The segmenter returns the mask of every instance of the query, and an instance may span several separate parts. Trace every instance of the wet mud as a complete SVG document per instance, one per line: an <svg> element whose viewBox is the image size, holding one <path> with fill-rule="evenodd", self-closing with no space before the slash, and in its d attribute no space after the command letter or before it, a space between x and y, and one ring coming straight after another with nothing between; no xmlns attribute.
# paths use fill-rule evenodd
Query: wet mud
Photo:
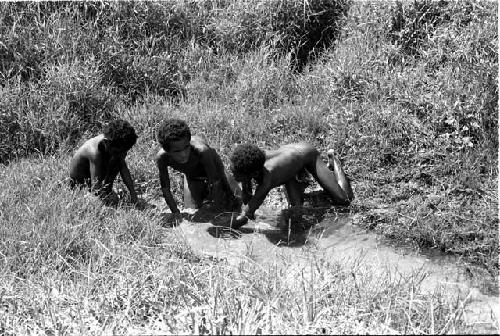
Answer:
<svg viewBox="0 0 500 336"><path fill-rule="evenodd" d="M408 276L419 274L421 291L431 293L438 290L452 297L461 298L466 304L463 314L464 322L470 326L476 326L483 332L498 333L498 322L500 318L500 305L498 293L498 284L492 276L484 270L464 263L458 258L433 251L419 251L406 247L395 247L374 233L366 231L354 225L357 215L318 202L321 206L310 207L307 202L299 215L274 207L261 207L256 213L256 219L238 230L231 229L231 220L237 217L236 213L213 214L208 211L188 209L184 210L185 220L173 229L196 253L218 259L223 259L236 266L244 260L261 264L282 262L291 267L290 277L292 282L297 273L306 270L312 255L320 256L334 262L354 262L360 267L365 267L372 272L380 272L380 275L390 273L391 277ZM294 216L303 219L297 221Z"/></svg>

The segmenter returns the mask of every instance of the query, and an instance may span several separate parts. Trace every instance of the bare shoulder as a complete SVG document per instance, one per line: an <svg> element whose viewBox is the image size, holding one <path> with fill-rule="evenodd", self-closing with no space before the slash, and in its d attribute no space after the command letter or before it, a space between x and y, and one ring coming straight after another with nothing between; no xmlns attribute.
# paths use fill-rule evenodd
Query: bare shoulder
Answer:
<svg viewBox="0 0 500 336"><path fill-rule="evenodd" d="M211 148L208 144L207 140L203 137L199 136L192 136L191 141L191 145L194 149L200 153L204 153L211 152Z"/></svg>
<svg viewBox="0 0 500 336"><path fill-rule="evenodd" d="M155 157L155 162L159 165L168 165L168 155L166 151L162 148L160 148L156 154Z"/></svg>
<svg viewBox="0 0 500 336"><path fill-rule="evenodd" d="M78 149L75 153L74 156L76 158L87 158L91 160L95 159L100 155L99 144L103 138L103 137L104 136L101 135L94 137L84 142Z"/></svg>

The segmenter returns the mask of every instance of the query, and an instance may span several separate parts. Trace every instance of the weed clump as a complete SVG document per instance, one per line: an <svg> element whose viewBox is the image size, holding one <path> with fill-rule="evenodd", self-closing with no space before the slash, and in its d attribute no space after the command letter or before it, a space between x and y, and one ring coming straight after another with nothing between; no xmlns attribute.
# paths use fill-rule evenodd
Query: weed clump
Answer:
<svg viewBox="0 0 500 336"><path fill-rule="evenodd" d="M301 2L295 1L279 1L276 5L276 10L272 16L271 20L274 29L280 36L277 43L279 50L291 53L293 62L292 64L295 70L302 71L307 64L316 58L322 51L331 46L339 36L343 20L349 9L349 1L340 0L338 1L318 0L316 1Z"/></svg>
<svg viewBox="0 0 500 336"><path fill-rule="evenodd" d="M292 68L300 72L323 51L330 46L338 38L343 21L351 2L343 0L329 1L318 0L305 2L292 0L285 1L260 1L256 3L252 1L238 1L227 6L211 20L207 27L210 45L217 50L224 50L232 52L243 53L255 50L263 45L271 47L277 55L291 54Z"/></svg>
<svg viewBox="0 0 500 336"><path fill-rule="evenodd" d="M295 69L300 70L333 42L338 36L343 19L349 7L348 0L327 1L319 0L304 2L295 0L250 2L244 0L232 2L206 0L193 3L162 2L72 3L46 3L2 4L0 58L2 64L0 80L4 81L19 77L23 82L41 79L44 74L44 65L93 58L99 61L99 67L104 85L111 85L130 97L132 102L148 93L156 93L167 96L180 96L184 94L184 86L192 74L186 71L193 60L182 51L198 45L218 53L243 54L257 49L264 45L272 47L279 55L291 53Z"/></svg>
<svg viewBox="0 0 500 336"><path fill-rule="evenodd" d="M448 2L444 0L436 1L429 1L416 1L406 6L401 2L398 1L394 9L394 11L389 29L389 34L391 41L397 45L401 53L413 56L420 56L422 51L425 49L426 43L432 36L439 25L450 21L451 16L447 10Z"/></svg>
<svg viewBox="0 0 500 336"><path fill-rule="evenodd" d="M34 153L48 154L53 153L61 146L73 146L86 133L97 133L105 123L116 115L116 107L120 99L114 95L108 87L102 86L100 74L95 64L76 62L72 64L65 64L44 69L45 76L36 82L21 83L11 80L5 86L0 88L2 95L0 102L0 134L5 140L0 147L0 162L4 163L15 158L24 156Z"/></svg>

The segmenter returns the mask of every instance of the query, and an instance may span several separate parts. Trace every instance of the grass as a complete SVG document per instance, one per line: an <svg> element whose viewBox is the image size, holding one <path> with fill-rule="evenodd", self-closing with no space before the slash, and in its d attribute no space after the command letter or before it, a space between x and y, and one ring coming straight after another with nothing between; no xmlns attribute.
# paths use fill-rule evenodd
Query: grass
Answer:
<svg viewBox="0 0 500 336"><path fill-rule="evenodd" d="M0 291L0 331L7 334L234 333L446 333L478 332L461 320L462 302L439 293L422 293L419 288L420 275L414 274L407 279L378 275L358 262L332 263L311 250L307 267L294 270L289 262L265 265L242 261L237 270L224 261L197 256L173 229L165 227L157 208L140 211L124 205L109 209L84 191L70 191L65 184L70 153L111 118L119 116L131 121L140 137L127 160L141 195L149 200L161 197L154 159L156 128L164 117L185 118L195 134L204 134L226 162L237 142L253 142L266 149L297 140L311 141L322 151L335 147L353 181L356 198L352 208L360 215L358 225L415 248L436 249L483 268L498 279L498 101L497 4L493 2L375 2L271 1L249 8L247 2L204 1L194 4L169 1L158 3L2 3L0 114L0 237L1 286ZM323 45L300 29L314 31L331 18L338 28ZM268 6L278 6L283 16L275 27L261 13L269 10ZM331 17L313 18L318 6L328 6ZM180 200L181 182L178 173L173 180L174 195ZM286 12L301 28L287 31ZM302 270L296 281L287 282L285 275ZM303 59L301 45L317 47ZM261 18L260 29L250 26L252 15Z"/></svg>
<svg viewBox="0 0 500 336"><path fill-rule="evenodd" d="M75 334L212 333L221 334L286 333L391 333L395 331L415 333L453 332L461 329L457 307L437 293L419 294L420 274L390 278L386 275L378 276L360 261L349 260L344 263L332 263L312 250L303 254L310 260L302 266L287 258L262 265L244 259L238 266L193 254L177 232L163 226L157 209L141 211L128 207L110 208L103 206L99 200L82 191L72 191L64 185L66 159L58 157L46 157L11 164L17 170L2 171L2 181L11 187L2 191L2 276L0 329L7 334Z"/></svg>

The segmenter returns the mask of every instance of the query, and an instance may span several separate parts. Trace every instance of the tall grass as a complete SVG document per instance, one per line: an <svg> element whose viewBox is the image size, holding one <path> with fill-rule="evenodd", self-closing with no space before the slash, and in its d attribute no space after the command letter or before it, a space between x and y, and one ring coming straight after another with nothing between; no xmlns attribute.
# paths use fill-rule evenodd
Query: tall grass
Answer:
<svg viewBox="0 0 500 336"><path fill-rule="evenodd" d="M354 178L360 176L361 198L374 207L389 203L394 210L389 217L380 218L369 210L364 223L398 240L409 238L421 246L438 248L444 251L456 252L489 268L493 274L497 274L498 264L497 251L498 228L496 187L498 177L497 84L493 79L498 71L498 55L494 46L497 42L497 24L492 3L448 3L429 2L397 5L384 22L372 22L379 30L370 25L346 28L350 35L348 42L335 50L331 58L346 60L342 65L331 70L332 77L350 78L348 86L358 93L347 112L337 119L352 121L348 133L357 135L344 138L345 142L339 147L349 147L348 160L355 166ZM402 45L411 37L420 39L422 45L418 54L413 54ZM402 23L401 31L408 32L394 37L394 14ZM442 17L432 25L422 23L430 14L442 13ZM349 53L371 49L362 57L346 58ZM370 5L375 14L386 10L376 5ZM484 253L476 254L477 248L485 248ZM389 34L391 43L382 43ZM447 6L446 16L440 6ZM375 215L375 222L369 219Z"/></svg>
<svg viewBox="0 0 500 336"><path fill-rule="evenodd" d="M157 209L140 211L130 207L110 208L101 204L98 199L82 191L69 190L64 180L67 160L56 157L12 163L13 170L2 170L2 212L0 217L2 242L0 246L2 272L0 326L5 333L115 334L120 333L215 333L219 334L280 333L332 333L452 332L466 327L455 317L460 308L444 299L439 292L432 294L418 293L422 276L417 273L403 277L378 276L358 260L347 260L342 263L332 263L313 250L303 253L308 261L300 264L285 257L260 265L243 256L236 266L225 261L195 255L183 241L179 232L164 226Z"/></svg>
<svg viewBox="0 0 500 336"><path fill-rule="evenodd" d="M88 131L96 132L95 126L116 115L116 103L130 104L151 94L178 99L198 93L185 90L192 78L209 75L217 64L223 65L216 55L227 54L242 57L248 52L256 52L262 47L270 49L272 55L291 54L290 66L302 68L335 40L349 4L345 1L263 1L258 3L245 1L228 2L207 0L199 2L84 2L3 3L0 8L1 33L0 56L1 61L0 78L4 98L0 107L1 134L15 134L1 147L0 158L2 162L37 151L50 154L61 145ZM266 14L275 13L276 17Z"/></svg>
<svg viewBox="0 0 500 336"><path fill-rule="evenodd" d="M136 128L140 139L126 158L140 193L148 200L161 197L154 159L157 127L163 118L178 117L187 120L195 134L204 134L226 163L236 143L251 142L267 149L298 140L312 141L321 151L334 147L353 182L356 198L352 209L360 214L358 224L405 244L437 249L484 267L498 277L498 167L497 4L493 2L393 2L257 1L204 1L196 2L84 2L0 3L0 164L0 260L2 272L0 331L8 333L147 333L425 333L478 331L460 322L461 306L439 295L420 294L418 275L405 279L384 279L352 263L332 264L318 256L310 255L314 271L305 275L304 281L288 282L282 276L292 271L284 264L264 266L243 262L238 273L227 263L196 256L174 231L165 227L158 208L140 211L128 207L108 208L84 191L70 191L65 183L70 152L114 116L128 119ZM172 186L180 202L182 180L175 174Z"/></svg>

